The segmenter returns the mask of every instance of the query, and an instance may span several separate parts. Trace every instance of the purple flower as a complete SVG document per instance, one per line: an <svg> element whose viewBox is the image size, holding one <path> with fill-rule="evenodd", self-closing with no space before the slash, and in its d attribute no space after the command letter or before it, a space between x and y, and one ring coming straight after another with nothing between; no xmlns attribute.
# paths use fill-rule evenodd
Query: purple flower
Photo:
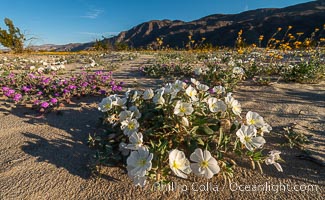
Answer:
<svg viewBox="0 0 325 200"><path fill-rule="evenodd" d="M5 96L9 97L13 95L15 92L15 90L11 89L9 89L5 94Z"/></svg>
<svg viewBox="0 0 325 200"><path fill-rule="evenodd" d="M122 91L122 86L118 85L117 87L117 91Z"/></svg>
<svg viewBox="0 0 325 200"><path fill-rule="evenodd" d="M51 98L50 101L52 104L55 104L59 101L55 98Z"/></svg>
<svg viewBox="0 0 325 200"><path fill-rule="evenodd" d="M88 86L88 82L83 82L81 86L83 87L87 87Z"/></svg>
<svg viewBox="0 0 325 200"><path fill-rule="evenodd" d="M112 88L113 91L117 91L117 86L115 85L113 85Z"/></svg>
<svg viewBox="0 0 325 200"><path fill-rule="evenodd" d="M49 105L49 103L47 102L42 102L41 105L42 108L47 108Z"/></svg>
<svg viewBox="0 0 325 200"><path fill-rule="evenodd" d="M104 72L100 71L95 72L95 76L96 74L97 76L102 74Z"/></svg>
<svg viewBox="0 0 325 200"><path fill-rule="evenodd" d="M33 74L31 73L27 75L30 77L28 78L34 79L37 77Z"/></svg>
<svg viewBox="0 0 325 200"><path fill-rule="evenodd" d="M31 90L32 89L28 86L23 86L22 89L23 92L27 92Z"/></svg>
<svg viewBox="0 0 325 200"><path fill-rule="evenodd" d="M47 78L43 80L44 85L45 84L48 84L49 83L51 79L49 78Z"/></svg>
<svg viewBox="0 0 325 200"><path fill-rule="evenodd" d="M75 85L70 85L69 84L68 89L73 90L77 88Z"/></svg>
<svg viewBox="0 0 325 200"><path fill-rule="evenodd" d="M70 92L68 89L64 89L63 92L65 94Z"/></svg>
<svg viewBox="0 0 325 200"><path fill-rule="evenodd" d="M14 95L13 100L17 102L22 98L22 95L18 93Z"/></svg>
<svg viewBox="0 0 325 200"><path fill-rule="evenodd" d="M55 93L54 95L55 97L59 97L60 96L59 93Z"/></svg>
<svg viewBox="0 0 325 200"><path fill-rule="evenodd" d="M100 90L100 94L105 95L106 93L106 91L104 90Z"/></svg>
<svg viewBox="0 0 325 200"><path fill-rule="evenodd" d="M41 91L40 91L36 93L38 94L36 95L40 96L44 93Z"/></svg>
<svg viewBox="0 0 325 200"><path fill-rule="evenodd" d="M5 92L7 92L10 88L5 86L1 88L3 89L2 90Z"/></svg>

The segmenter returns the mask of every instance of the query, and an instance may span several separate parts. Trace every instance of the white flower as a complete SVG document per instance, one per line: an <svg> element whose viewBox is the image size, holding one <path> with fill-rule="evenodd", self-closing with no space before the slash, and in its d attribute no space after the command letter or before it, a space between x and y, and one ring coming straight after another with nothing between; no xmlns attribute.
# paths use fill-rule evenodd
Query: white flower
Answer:
<svg viewBox="0 0 325 200"><path fill-rule="evenodd" d="M164 94L170 94L174 92L173 85L174 84L168 83L164 86Z"/></svg>
<svg viewBox="0 0 325 200"><path fill-rule="evenodd" d="M121 122L127 119L128 118L132 118L133 113L131 112L133 111L125 110L123 111L121 111L119 115L119 119Z"/></svg>
<svg viewBox="0 0 325 200"><path fill-rule="evenodd" d="M279 172L283 172L283 170L280 164L275 161L280 160L280 156L281 152L276 150L271 150L273 151L270 151L268 156L265 160L266 165L268 165L273 164Z"/></svg>
<svg viewBox="0 0 325 200"><path fill-rule="evenodd" d="M236 132L236 134L239 138L241 143L244 144L249 151L253 151L255 147L256 148L259 148L263 146L265 142L266 142L264 138L260 136L256 136L257 131L255 127L251 125L250 126L242 125L240 129Z"/></svg>
<svg viewBox="0 0 325 200"><path fill-rule="evenodd" d="M115 98L115 101L113 101L114 103L114 105L119 106L123 108L127 108L124 106L127 101L127 99L126 98L122 98L114 96L111 98L114 100Z"/></svg>
<svg viewBox="0 0 325 200"><path fill-rule="evenodd" d="M220 169L218 163L214 157L212 157L210 152L206 150L205 149L203 153L202 150L203 149L198 148L191 154L190 159L191 161L196 162L190 164L192 170L196 175L201 176L202 176L209 179L213 177L213 175L219 173Z"/></svg>
<svg viewBox="0 0 325 200"><path fill-rule="evenodd" d="M182 90L183 90L186 85L187 84L182 81L178 80L177 79L173 85L172 84L172 89L173 89L175 93L176 91L176 93Z"/></svg>
<svg viewBox="0 0 325 200"><path fill-rule="evenodd" d="M202 72L202 68L199 67L194 69L194 74L196 75L200 75Z"/></svg>
<svg viewBox="0 0 325 200"><path fill-rule="evenodd" d="M264 133L271 133L269 132L273 129L272 128L268 123L264 123L262 127L261 126L262 135L261 133L262 137Z"/></svg>
<svg viewBox="0 0 325 200"><path fill-rule="evenodd" d="M258 128L264 127L263 126L265 123L263 117L261 117L258 113L250 111L248 113L247 111L246 117L246 121L248 125L253 125Z"/></svg>
<svg viewBox="0 0 325 200"><path fill-rule="evenodd" d="M240 75L244 75L245 72L244 72L243 68L239 67L234 67L233 70L233 74Z"/></svg>
<svg viewBox="0 0 325 200"><path fill-rule="evenodd" d="M223 93L225 93L225 88L224 87L220 85L221 86L217 86L213 87L212 92L218 94L219 95Z"/></svg>
<svg viewBox="0 0 325 200"><path fill-rule="evenodd" d="M189 103L184 103L180 101L177 101L176 105L174 109L174 114L179 116L190 115L194 110L191 104Z"/></svg>
<svg viewBox="0 0 325 200"><path fill-rule="evenodd" d="M242 110L241 107L240 103L231 96L232 94L233 93L228 93L226 97L225 96L225 101L227 105L231 108L234 114L239 116Z"/></svg>
<svg viewBox="0 0 325 200"><path fill-rule="evenodd" d="M151 170L152 165L151 161L153 158L153 154L149 152L149 150L145 147L138 147L140 148L136 151L132 151L130 155L127 159L127 165L128 175L132 177L138 176L143 177L146 175L147 171Z"/></svg>
<svg viewBox="0 0 325 200"><path fill-rule="evenodd" d="M126 147L128 149L134 150L138 150L143 144L142 145L143 141L143 136L141 132L135 132L134 134L133 132L129 138L130 145L129 143Z"/></svg>
<svg viewBox="0 0 325 200"><path fill-rule="evenodd" d="M165 88L163 88L165 87L161 88L155 91L158 92L154 95L153 100L153 101L155 104L159 104L161 105L165 104L165 99L163 97L164 92Z"/></svg>
<svg viewBox="0 0 325 200"><path fill-rule="evenodd" d="M195 96L197 95L197 91L191 86L189 86L186 90L186 94L193 100L191 101L196 101L199 99Z"/></svg>
<svg viewBox="0 0 325 200"><path fill-rule="evenodd" d="M169 154L169 165L174 174L179 177L186 178L187 178L187 174L191 173L190 163L188 159L185 156L184 152L180 151L176 149L173 149Z"/></svg>
<svg viewBox="0 0 325 200"><path fill-rule="evenodd" d="M131 98L131 102L135 102L137 99L138 97L139 99L140 92L139 92L135 90Z"/></svg>
<svg viewBox="0 0 325 200"><path fill-rule="evenodd" d="M127 144L123 142L122 141L119 145L119 151L121 151L122 155L126 156L127 155L130 153L130 150L126 148Z"/></svg>
<svg viewBox="0 0 325 200"><path fill-rule="evenodd" d="M42 73L45 69L42 67L40 67L36 70L40 73Z"/></svg>
<svg viewBox="0 0 325 200"><path fill-rule="evenodd" d="M190 79L193 84L195 85L199 85L200 83L200 82L193 78Z"/></svg>
<svg viewBox="0 0 325 200"><path fill-rule="evenodd" d="M131 176L131 180L132 180L134 185L137 186L144 187L146 183L147 176Z"/></svg>
<svg viewBox="0 0 325 200"><path fill-rule="evenodd" d="M181 122L184 126L188 127L189 126L189 122L187 118L186 117L182 117Z"/></svg>
<svg viewBox="0 0 325 200"><path fill-rule="evenodd" d="M220 112L225 112L227 108L226 104L222 101L217 99L218 98L212 97L208 99L208 105L211 112L217 112L222 111Z"/></svg>
<svg viewBox="0 0 325 200"><path fill-rule="evenodd" d="M135 119L127 118L127 119L121 122L121 129L125 135L129 136L133 133L138 131L139 125L138 121Z"/></svg>
<svg viewBox="0 0 325 200"><path fill-rule="evenodd" d="M102 112L106 112L112 109L113 105L113 102L111 98L109 97L107 97L103 99L102 100L99 104L98 110Z"/></svg>
<svg viewBox="0 0 325 200"><path fill-rule="evenodd" d="M200 84L195 87L200 91L206 91L210 88L206 85L204 84Z"/></svg>
<svg viewBox="0 0 325 200"><path fill-rule="evenodd" d="M33 71L35 70L35 66L30 66L30 70Z"/></svg>
<svg viewBox="0 0 325 200"><path fill-rule="evenodd" d="M133 117L135 117L137 119L141 118L142 115L138 109L137 106L133 105L135 106L132 106L128 109L133 112Z"/></svg>
<svg viewBox="0 0 325 200"><path fill-rule="evenodd" d="M236 63L232 60L231 59L228 63L228 66L233 67L235 64Z"/></svg>
<svg viewBox="0 0 325 200"><path fill-rule="evenodd" d="M146 89L143 94L143 99L147 100L153 98L154 94L153 90L150 88L148 89Z"/></svg>

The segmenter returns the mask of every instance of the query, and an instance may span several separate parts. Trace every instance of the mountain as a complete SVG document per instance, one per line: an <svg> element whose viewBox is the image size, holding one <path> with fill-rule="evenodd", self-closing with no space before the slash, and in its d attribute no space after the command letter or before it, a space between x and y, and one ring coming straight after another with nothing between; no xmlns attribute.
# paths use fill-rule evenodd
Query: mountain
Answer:
<svg viewBox="0 0 325 200"><path fill-rule="evenodd" d="M237 14L217 14L204 17L200 19L188 22L177 20L173 21L169 20L155 20L143 23L134 27L127 31L123 31L117 36L108 39L109 43L122 42L137 48L154 44L157 38L163 38L163 43L172 47L183 47L188 41L188 36L191 35L193 40L200 41L202 37L206 38L205 43L209 43L220 46L234 46L238 31L243 29L243 38L245 38L247 43L257 43L260 35L264 35L265 41L269 39L276 31L278 27L283 27L283 34L289 25L293 27L290 33L304 32L304 36L309 36L317 26L320 30L325 22L325 0L319 0L278 9L274 8L259 9L244 12Z"/></svg>
<svg viewBox="0 0 325 200"><path fill-rule="evenodd" d="M308 36L317 28L321 29L325 23L325 0L318 0L282 8L266 8L248 11L237 14L216 14L204 17L200 19L188 22L177 20L154 20L140 24L126 31L121 32L119 35L104 40L104 42L108 42L112 44L117 43L125 43L132 47L138 48L145 47L155 44L157 38L163 38L163 44L172 47L184 47L188 42L188 36L191 35L193 40L200 41L203 37L207 39L203 43L209 43L220 46L234 46L238 31L243 30L243 37L248 44L257 43L260 35L264 35L264 39L262 45L275 33L278 27L284 28L278 35L280 39L289 25L293 27L290 31L293 35L298 32L304 33L300 39ZM60 45L46 45L42 48L58 51L77 51L91 49L94 45L94 41L89 43ZM324 37L325 31L321 31Z"/></svg>

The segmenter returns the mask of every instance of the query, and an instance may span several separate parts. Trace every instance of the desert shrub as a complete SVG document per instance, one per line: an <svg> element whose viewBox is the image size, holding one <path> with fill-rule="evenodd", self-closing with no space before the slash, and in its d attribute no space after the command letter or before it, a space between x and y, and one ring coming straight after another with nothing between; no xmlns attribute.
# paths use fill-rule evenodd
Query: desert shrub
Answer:
<svg viewBox="0 0 325 200"><path fill-rule="evenodd" d="M127 91L124 96L111 95L103 99L99 106L99 110L104 113L103 121L107 126L105 136L89 137L90 144L98 148L97 158L100 163L109 165L126 164L128 175L136 185L145 185L147 178L160 182L165 182L168 174L173 174L186 179L191 172L201 177L210 178L217 174L227 179L232 178L235 162L232 158L237 157L251 162L253 167L257 166L261 169L261 163L274 164L280 172L282 169L278 162L280 151L271 151L269 155L264 155L262 151L265 140L262 135L269 133L272 129L258 113L249 111L245 117L241 117L242 112L240 103L230 93L226 93L222 86L209 87L192 78L190 84L178 80L173 83L168 83L158 90L147 89L143 91Z"/></svg>
<svg viewBox="0 0 325 200"><path fill-rule="evenodd" d="M13 22L9 18L5 18L4 20L5 24L8 28L8 30L4 30L0 28L0 44L10 49L15 52L20 53L23 51L24 47L24 41L26 40L24 35L25 34L21 33L20 29L14 26Z"/></svg>

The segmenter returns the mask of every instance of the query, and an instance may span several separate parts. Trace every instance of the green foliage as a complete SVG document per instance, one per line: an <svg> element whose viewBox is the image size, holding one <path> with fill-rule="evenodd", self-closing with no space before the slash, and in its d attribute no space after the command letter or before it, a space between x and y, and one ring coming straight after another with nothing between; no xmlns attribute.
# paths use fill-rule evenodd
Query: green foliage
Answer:
<svg viewBox="0 0 325 200"><path fill-rule="evenodd" d="M304 145L310 143L310 141L306 135L300 132L298 132L294 131L292 127L288 127L284 128L285 131L284 136L287 140L286 145L287 143L290 147L291 148L296 147L300 149L304 149Z"/></svg>
<svg viewBox="0 0 325 200"><path fill-rule="evenodd" d="M283 76L286 81L293 81L303 83L315 83L320 81L324 78L325 74L325 65L320 63L316 60L312 60L308 62L297 63L299 64L290 65L284 72Z"/></svg>
<svg viewBox="0 0 325 200"><path fill-rule="evenodd" d="M8 48L17 53L21 53L24 49L24 41L26 40L24 34L21 33L20 29L14 26L13 22L9 18L5 18L4 21L6 25L8 28L8 30L5 30L0 28L0 44Z"/></svg>

